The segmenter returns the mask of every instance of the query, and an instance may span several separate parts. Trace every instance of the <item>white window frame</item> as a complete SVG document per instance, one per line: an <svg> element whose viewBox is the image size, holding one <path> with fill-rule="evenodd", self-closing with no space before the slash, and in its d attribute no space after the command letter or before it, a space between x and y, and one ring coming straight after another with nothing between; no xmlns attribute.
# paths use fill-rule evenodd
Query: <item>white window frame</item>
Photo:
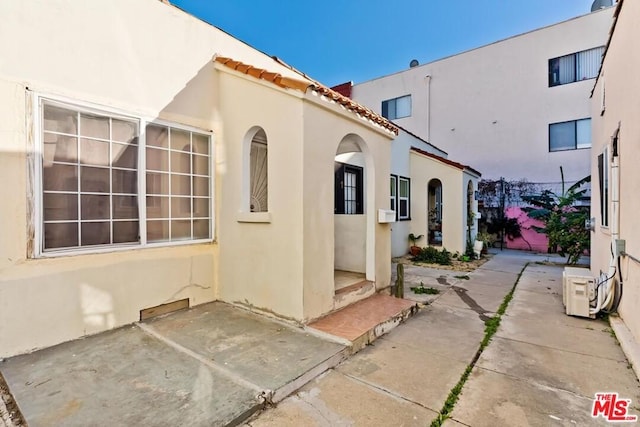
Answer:
<svg viewBox="0 0 640 427"><path fill-rule="evenodd" d="M34 178L33 189L33 210L34 214L32 219L34 243L32 252L28 257L35 258L43 258L126 251L147 248L191 245L195 244L208 243L215 241L215 161L215 136L212 131L169 121L159 119L143 114L131 114L120 109L82 101L62 96L36 92L32 92L32 101L33 109L31 113L33 119L32 126L34 160L31 167ZM43 199L44 192L43 177L43 158L44 152L43 129L43 101L81 112L96 114L133 121L137 121L139 128L137 178L138 192L138 214L140 241L136 243L122 243L69 248L52 249L44 250L44 222ZM210 140L209 151L209 176L210 182L209 195L209 238L201 239L155 242L147 242L146 227L147 216L146 209L146 127L150 123L196 133L208 136Z"/></svg>
<svg viewBox="0 0 640 427"><path fill-rule="evenodd" d="M410 117L412 116L412 99L411 94L407 94L399 97L383 100L381 104L381 115L390 120L400 119ZM399 101L404 99L408 99L408 114L399 115L397 106ZM388 112L390 104L393 104L393 108L394 114L393 116ZM387 116L384 115L384 108L385 102L387 105Z"/></svg>
<svg viewBox="0 0 640 427"><path fill-rule="evenodd" d="M398 191L398 176L393 174L391 175L390 176L390 188L393 187L393 191L390 195L390 208L394 211L396 216L396 220L397 220L398 212L398 203L397 199Z"/></svg>
<svg viewBox="0 0 640 427"><path fill-rule="evenodd" d="M555 152L569 151L587 149L591 149L593 142L591 139L588 146L584 145L579 146L578 131L578 123L583 122L589 121L589 127L593 126L592 125L592 121L590 117L585 118L560 122L550 123L548 127L548 149L550 153ZM567 124L572 123L574 127L574 136L573 147L568 148L552 149L551 129L553 125ZM588 135L591 137L591 133L589 131Z"/></svg>
<svg viewBox="0 0 640 427"><path fill-rule="evenodd" d="M410 178L401 176L398 176L398 185L397 194L398 200L397 204L398 210L398 220L411 220L410 204L410 200L411 188ZM405 197L401 196L400 192L401 184L402 180L407 182L407 196ZM407 211L405 216L401 216L400 202L404 200L407 202Z"/></svg>

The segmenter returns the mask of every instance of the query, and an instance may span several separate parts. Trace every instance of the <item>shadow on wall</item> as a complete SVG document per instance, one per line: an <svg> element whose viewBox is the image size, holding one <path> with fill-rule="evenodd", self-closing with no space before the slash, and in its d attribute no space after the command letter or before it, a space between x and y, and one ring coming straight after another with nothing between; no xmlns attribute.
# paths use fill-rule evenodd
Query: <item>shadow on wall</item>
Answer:
<svg viewBox="0 0 640 427"><path fill-rule="evenodd" d="M10 334L8 349L1 349L4 356L21 353L37 347L44 347L128 324L138 320L140 310L187 297L193 305L215 300L213 244L206 244L156 248L142 248L135 246L129 251L98 254L82 254L46 259L25 259L27 251L24 244L14 244L12 249L2 252L16 256L6 258L20 261L5 266L0 264L0 271L4 268L12 273L0 280L0 295L7 299L0 306L0 312L4 311L2 318L7 323L0 328L0 337L7 331L17 331L26 328L41 331L50 330L52 324L58 325L52 333L36 338L20 338L17 333ZM187 78L156 116L163 120L209 130L218 122L216 79L213 61L208 61ZM24 153L0 153L0 163L11 169L25 170ZM1 207L0 218L11 217L8 211L11 203ZM78 97L69 101L70 107L91 100ZM24 200L25 195L13 192L7 195L12 199L19 197ZM136 181L126 188L135 188L137 180L131 172L128 177ZM43 207L43 211L61 208L50 204ZM140 222L140 216L136 208L131 217ZM209 180L210 198L215 194ZM78 219L69 217L67 222L72 223ZM43 239L52 234L43 231ZM31 307L35 314L23 307ZM220 171L213 165L212 172ZM139 233L139 222L134 232ZM79 244L77 239L70 247Z"/></svg>
<svg viewBox="0 0 640 427"><path fill-rule="evenodd" d="M514 249L540 252L545 253L547 252L548 244L548 239L546 235L535 231L532 227L534 226L541 227L545 225L540 221L531 218L519 207L510 207L505 209L505 216L508 218L516 218L521 228L522 237L517 238L513 240L505 239L507 248Z"/></svg>

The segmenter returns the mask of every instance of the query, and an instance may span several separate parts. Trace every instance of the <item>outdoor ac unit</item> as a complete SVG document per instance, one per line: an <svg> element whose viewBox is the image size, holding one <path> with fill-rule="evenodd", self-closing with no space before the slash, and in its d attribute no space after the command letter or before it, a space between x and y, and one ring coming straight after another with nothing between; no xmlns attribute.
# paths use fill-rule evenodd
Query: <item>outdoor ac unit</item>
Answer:
<svg viewBox="0 0 640 427"><path fill-rule="evenodd" d="M567 315L595 318L595 314L590 314L590 301L595 298L595 279L590 275L590 270L585 268L565 267L563 274L563 303L565 306L565 311Z"/></svg>

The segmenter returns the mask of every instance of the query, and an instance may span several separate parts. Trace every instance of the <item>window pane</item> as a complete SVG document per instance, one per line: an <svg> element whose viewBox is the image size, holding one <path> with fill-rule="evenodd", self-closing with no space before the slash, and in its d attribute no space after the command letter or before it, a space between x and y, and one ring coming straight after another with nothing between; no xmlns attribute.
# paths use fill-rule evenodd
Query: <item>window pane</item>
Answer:
<svg viewBox="0 0 640 427"><path fill-rule="evenodd" d="M390 194L392 197L396 195L396 179L395 177L391 177L390 184Z"/></svg>
<svg viewBox="0 0 640 427"><path fill-rule="evenodd" d="M194 220L193 225L193 233L194 231L193 239L206 239L210 238L209 231L209 220Z"/></svg>
<svg viewBox="0 0 640 427"><path fill-rule="evenodd" d="M193 166L194 168L193 173L199 175L209 175L209 156L203 156L193 155Z"/></svg>
<svg viewBox="0 0 640 427"><path fill-rule="evenodd" d="M46 105L45 103L43 110L44 124L44 130L70 134L77 134L77 124L78 116L77 112L67 109L51 105Z"/></svg>
<svg viewBox="0 0 640 427"><path fill-rule="evenodd" d="M155 146L159 147L168 148L168 131L167 127L156 125L147 125L146 130L146 144L149 146Z"/></svg>
<svg viewBox="0 0 640 427"><path fill-rule="evenodd" d="M202 135L194 133L192 135L193 152L209 155L209 137L205 135Z"/></svg>
<svg viewBox="0 0 640 427"><path fill-rule="evenodd" d="M599 71L604 49L603 47L597 47L599 48L592 49L577 53L577 80L591 79L597 77Z"/></svg>
<svg viewBox="0 0 640 427"><path fill-rule="evenodd" d="M54 161L59 162L70 162L75 163L77 160L77 138L73 137L54 134L44 133L44 157L43 161L45 166Z"/></svg>
<svg viewBox="0 0 640 427"><path fill-rule="evenodd" d="M123 243L138 242L139 230L139 225L137 221L118 221L113 223L113 243Z"/></svg>
<svg viewBox="0 0 640 427"><path fill-rule="evenodd" d="M148 170L168 171L168 161L169 151L165 150L161 150L152 148L146 148L146 166Z"/></svg>
<svg viewBox="0 0 640 427"><path fill-rule="evenodd" d="M109 164L109 143L107 142L98 141L85 139L81 139L80 144L80 163L91 165L108 166Z"/></svg>
<svg viewBox="0 0 640 427"><path fill-rule="evenodd" d="M113 219L137 219L138 215L137 196L113 196Z"/></svg>
<svg viewBox="0 0 640 427"><path fill-rule="evenodd" d="M208 217L209 213L210 199L206 198L193 198L193 217Z"/></svg>
<svg viewBox="0 0 640 427"><path fill-rule="evenodd" d="M551 124L549 128L550 147L550 151L566 150L575 148L576 139L575 128L575 121Z"/></svg>
<svg viewBox="0 0 640 427"><path fill-rule="evenodd" d="M148 196L146 209L148 218L169 218L169 197Z"/></svg>
<svg viewBox="0 0 640 427"><path fill-rule="evenodd" d="M400 179L399 184L399 196L402 197L408 197L409 195L409 185L408 181L404 179Z"/></svg>
<svg viewBox="0 0 640 427"><path fill-rule="evenodd" d="M169 221L156 221L147 221L147 240L150 242L169 241Z"/></svg>
<svg viewBox="0 0 640 427"><path fill-rule="evenodd" d="M191 194L191 187L190 180L191 182L191 177L187 175L171 175L171 195L185 195L187 196Z"/></svg>
<svg viewBox="0 0 640 427"><path fill-rule="evenodd" d="M404 199L400 199L402 200L399 200L399 208L400 208L399 212L399 216L402 218L407 218L408 216L408 200Z"/></svg>
<svg viewBox="0 0 640 427"><path fill-rule="evenodd" d="M120 193L137 194L137 171L133 170L124 170L112 169L112 177L113 181L112 188L113 193Z"/></svg>
<svg viewBox="0 0 640 427"><path fill-rule="evenodd" d="M81 223L81 245L92 245L107 244L111 243L110 228L110 222L93 222L89 223Z"/></svg>
<svg viewBox="0 0 640 427"><path fill-rule="evenodd" d="M400 118L407 117L411 116L411 96L410 95L397 98L396 103L396 118Z"/></svg>
<svg viewBox="0 0 640 427"><path fill-rule="evenodd" d="M81 167L81 192L98 192L109 193L110 189L110 170L107 168Z"/></svg>
<svg viewBox="0 0 640 427"><path fill-rule="evenodd" d="M191 238L191 220L175 220L171 222L171 240L183 240Z"/></svg>
<svg viewBox="0 0 640 427"><path fill-rule="evenodd" d="M187 197L171 197L171 218L187 218L191 217L191 198Z"/></svg>
<svg viewBox="0 0 640 427"><path fill-rule="evenodd" d="M45 191L77 191L78 185L77 170L77 166L53 164L50 166L44 167L43 174L43 186Z"/></svg>
<svg viewBox="0 0 640 427"><path fill-rule="evenodd" d="M591 147L591 119L583 119L576 122L576 143L577 148L587 148Z"/></svg>
<svg viewBox="0 0 640 427"><path fill-rule="evenodd" d="M191 163L190 154L171 151L171 171L178 173L185 173L187 174L191 172Z"/></svg>
<svg viewBox="0 0 640 427"><path fill-rule="evenodd" d="M81 219L85 220L110 219L110 195L81 195Z"/></svg>
<svg viewBox="0 0 640 427"><path fill-rule="evenodd" d="M193 183L194 189L193 194L196 196L204 196L209 197L209 178L199 177L193 177Z"/></svg>
<svg viewBox="0 0 640 427"><path fill-rule="evenodd" d="M74 247L78 246L78 224L74 222L75 223L67 223L45 224L44 233L44 248L47 249Z"/></svg>
<svg viewBox="0 0 640 427"><path fill-rule="evenodd" d="M389 105L390 101L388 100L382 102L382 107L381 109L382 113L381 113L383 117L388 118L389 118Z"/></svg>
<svg viewBox="0 0 640 427"><path fill-rule="evenodd" d="M147 172L146 177L146 190L148 194L162 194L169 195L169 174L163 173L155 173Z"/></svg>
<svg viewBox="0 0 640 427"><path fill-rule="evenodd" d="M112 166L122 168L137 169L137 164L138 146L133 143L126 145L125 144L113 143L111 147L112 153L111 158ZM134 142L138 140L134 140Z"/></svg>
<svg viewBox="0 0 640 427"><path fill-rule="evenodd" d="M564 56L559 58L559 84L564 84L568 83L575 82L575 54Z"/></svg>
<svg viewBox="0 0 640 427"><path fill-rule="evenodd" d="M170 133L170 148L173 150L178 150L190 152L191 151L190 144L190 132L185 131L171 128Z"/></svg>
<svg viewBox="0 0 640 427"><path fill-rule="evenodd" d="M138 131L138 127L137 123L115 119L112 119L112 140L117 141L124 142L128 143L133 141L137 137Z"/></svg>
<svg viewBox="0 0 640 427"><path fill-rule="evenodd" d="M110 127L109 118L106 117L90 115L81 113L80 118L80 135L95 138L106 139L110 139Z"/></svg>
<svg viewBox="0 0 640 427"><path fill-rule="evenodd" d="M57 194L45 193L43 196L43 206L44 220L47 221L70 220L78 220L78 196L75 194Z"/></svg>

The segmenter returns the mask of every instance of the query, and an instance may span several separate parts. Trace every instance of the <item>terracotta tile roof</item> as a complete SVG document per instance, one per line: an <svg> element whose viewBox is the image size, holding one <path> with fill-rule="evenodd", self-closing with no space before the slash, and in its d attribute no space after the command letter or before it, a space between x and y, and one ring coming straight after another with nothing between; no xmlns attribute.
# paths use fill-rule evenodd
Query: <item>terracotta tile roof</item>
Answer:
<svg viewBox="0 0 640 427"><path fill-rule="evenodd" d="M367 108L355 102L349 98L309 78L302 73L298 72L305 80L288 77L240 62L227 57L215 56L214 61L234 70L253 77L270 82L280 87L288 89L293 89L305 93L309 90L316 94L323 96L332 101L344 107L348 110L371 121L392 133L398 135L398 128L387 119Z"/></svg>
<svg viewBox="0 0 640 427"><path fill-rule="evenodd" d="M479 178L481 175L481 173L475 169L467 165L462 164L431 153L425 151L414 147L410 150L418 153L423 155L434 159L454 167L461 170L465 170L477 175Z"/></svg>

